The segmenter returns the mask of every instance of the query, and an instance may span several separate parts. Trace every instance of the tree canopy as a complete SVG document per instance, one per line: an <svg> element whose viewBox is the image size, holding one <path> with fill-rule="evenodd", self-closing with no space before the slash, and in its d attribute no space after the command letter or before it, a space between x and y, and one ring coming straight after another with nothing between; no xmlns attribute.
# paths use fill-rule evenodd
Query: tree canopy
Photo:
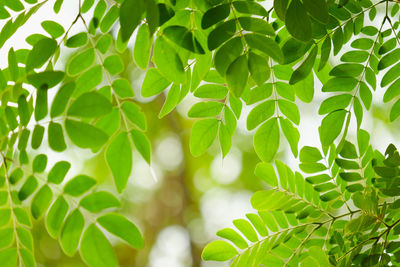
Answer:
<svg viewBox="0 0 400 267"><path fill-rule="evenodd" d="M182 139L184 160L188 167L178 181L166 181L165 201L173 201L171 192L182 184L194 184L197 171L211 166L211 161L217 157L227 158L236 148L246 153L246 176L238 186L253 191L250 201L253 210L232 221L232 226L217 230L215 240L203 245L200 253L193 252L193 267L204 261L228 261L231 266L396 266L400 264L400 181L400 155L395 145L387 142L385 151L376 150L373 139L375 132L369 121L382 121L397 134L400 111L400 69L399 2L390 0L276 0L272 1L226 0L76 0L74 14L68 18L68 26L62 25L58 18L68 11L63 0L7 0L0 2L0 48L5 56L0 77L0 266L33 266L45 264L37 248L36 232L44 227L47 234L58 242L63 254L89 266L143 266L144 262L136 251L144 249L149 257L151 247L146 247L147 221L141 221L130 213L134 206L143 217L147 208L162 214L160 206L131 205L126 199L137 191L127 193L137 164L142 162L157 180L157 172L153 170L154 146L165 131L172 131ZM199 213L199 201L195 190L180 189L185 208L172 208L166 212L181 212L181 224L191 213ZM26 48L19 48L13 39L43 9L55 17L40 17L40 27L33 28L25 38ZM130 247L136 262L122 260L116 242ZM301 130L301 119L307 117L320 122L318 127ZM306 146L299 141L311 132L316 132L319 138ZM304 106L318 107L307 116ZM175 160L167 147L167 161ZM250 146L243 145L249 136L252 140ZM75 152L75 161L69 157Z"/></svg>

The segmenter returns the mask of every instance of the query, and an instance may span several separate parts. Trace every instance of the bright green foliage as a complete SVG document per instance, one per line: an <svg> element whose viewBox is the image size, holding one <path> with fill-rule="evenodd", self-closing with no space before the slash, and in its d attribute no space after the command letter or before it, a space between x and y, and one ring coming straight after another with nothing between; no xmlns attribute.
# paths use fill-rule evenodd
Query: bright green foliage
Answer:
<svg viewBox="0 0 400 267"><path fill-rule="evenodd" d="M174 122L185 119L185 129L176 130L188 141L189 151L196 158L219 150L224 158L237 143L244 121L254 143L245 152L255 152L261 162L257 163L254 173L266 186L252 195L250 202L255 211L233 221L233 227L220 230L216 235L223 239L208 243L202 253L203 260L230 261L232 266L399 266L399 187L400 157L395 145L389 145L383 156L370 145L370 134L363 129L367 111L383 121L396 121L400 116L400 77L399 5L397 1L343 0L281 0L269 1L221 0L195 1L157 0L85 0L76 2L77 12L68 27L44 17L38 29L25 38L29 49L10 49L4 52L4 67L0 73L0 266L34 266L40 262L31 229L43 221L48 234L59 241L64 254L74 256L79 248L81 259L89 266L120 266L107 232L136 249L144 248L144 240L138 228L119 212L134 167L136 151L151 166L154 127L161 121L151 121L156 117ZM48 1L24 0L6 0L0 3L0 20L4 20L0 35L0 48ZM62 156L73 150L102 159L101 175L70 174L73 163L66 159L53 164L50 152ZM314 146L299 147L303 115L300 102L319 104L314 120L321 120ZM279 160L286 152L299 160L298 168L291 168ZM64 12L62 0L55 0L51 7L55 13ZM188 103L187 114L173 112L181 102ZM157 98L158 111L149 110L150 97ZM384 106L374 99L375 91L382 95ZM140 76L141 85L130 79ZM72 34L78 23L80 32ZM104 191L104 184L114 187Z"/></svg>

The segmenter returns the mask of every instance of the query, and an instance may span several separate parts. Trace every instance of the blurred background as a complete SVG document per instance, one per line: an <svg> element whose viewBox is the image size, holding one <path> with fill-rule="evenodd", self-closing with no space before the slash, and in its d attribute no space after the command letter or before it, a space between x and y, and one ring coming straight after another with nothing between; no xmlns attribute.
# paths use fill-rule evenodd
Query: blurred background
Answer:
<svg viewBox="0 0 400 267"><path fill-rule="evenodd" d="M255 166L259 160L253 149L252 133L246 130L245 118L252 107L244 107L233 141L231 152L223 159L216 141L206 154L197 158L192 157L189 151L189 139L193 120L187 118L187 112L196 100L193 96L188 95L175 111L162 119L157 118L166 96L162 94L155 98L146 99L140 98L140 88L145 72L135 66L132 55L133 37L124 54L126 70L120 75L130 80L148 121L147 133L152 145L152 162L150 167L137 152L134 156L134 166L127 188L121 196L123 203L121 211L138 225L145 238L145 248L139 251L134 250L110 235L121 266L156 267L174 267L199 266L206 267L227 266L223 263L201 262L201 252L206 243L216 238L215 234L219 229L232 226L232 219L243 218L247 212L253 212L249 201L253 192L267 187L253 173ZM45 33L39 24L44 20L54 20L67 29L78 13L78 0L65 1L59 14L53 14L52 1L47 2L0 50L0 68L7 67L7 53L11 46L14 50L31 48L24 39L32 33ZM38 153L46 152L49 156L49 166L62 159L72 161L71 177L79 173L88 174L103 182L100 186L111 190L115 190L103 153L93 154L89 151L74 148L62 153L56 153L42 145ZM361 127L371 132L372 142L376 149L383 151L390 142L396 144L399 123L389 123L388 115L389 105L382 105L382 92L378 88L374 96L374 104L370 112L364 114L366 119ZM35 222L34 231L36 257L40 266L85 266L78 255L72 258L63 255L57 240L52 239L47 233L42 220ZM315 91L314 102L310 104L298 103L301 115L301 122L299 128L301 135L299 148L305 145L319 146L318 130L322 116L317 115L320 102L328 96L320 92L321 83L315 79ZM297 171L297 160L292 155L285 139L281 137L282 143L277 157ZM62 46L61 56L55 69L64 69L65 63L76 51ZM70 31L70 36L84 30L84 25L78 22ZM118 25L114 25L115 29L110 32L115 39ZM49 90L50 98L54 96L56 89ZM354 140L354 132L350 131L350 140ZM86 16L90 19L92 10ZM5 24L1 21L0 28Z"/></svg>

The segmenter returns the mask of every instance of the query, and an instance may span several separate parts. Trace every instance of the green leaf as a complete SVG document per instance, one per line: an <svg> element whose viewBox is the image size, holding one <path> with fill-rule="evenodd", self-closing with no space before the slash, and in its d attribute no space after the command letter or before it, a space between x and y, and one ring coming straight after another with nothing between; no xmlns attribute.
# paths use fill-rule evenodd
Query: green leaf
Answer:
<svg viewBox="0 0 400 267"><path fill-rule="evenodd" d="M60 184L63 180L65 177L71 166L71 165L69 162L65 161L60 161L56 163L49 172L47 178L49 183Z"/></svg>
<svg viewBox="0 0 400 267"><path fill-rule="evenodd" d="M1 209L0 210L0 226L2 227L7 224L10 220L11 216L11 210L8 208L3 208Z"/></svg>
<svg viewBox="0 0 400 267"><path fill-rule="evenodd" d="M378 70L382 70L392 65L400 60L400 48L396 49L382 57L380 61L379 62L378 67L377 65Z"/></svg>
<svg viewBox="0 0 400 267"><path fill-rule="evenodd" d="M93 89L102 82L103 78L103 71L101 65L97 65L92 67L86 71L77 79L76 84L76 89L74 93L74 96L78 96Z"/></svg>
<svg viewBox="0 0 400 267"><path fill-rule="evenodd" d="M88 41L87 33L86 32L82 32L77 34L76 34L70 37L65 41L65 45L70 48L76 48L84 46Z"/></svg>
<svg viewBox="0 0 400 267"><path fill-rule="evenodd" d="M31 114L29 110L28 104L24 95L21 95L18 99L18 112L20 117L20 121L23 126L26 126L30 120Z"/></svg>
<svg viewBox="0 0 400 267"><path fill-rule="evenodd" d="M114 91L119 97L123 98L127 98L134 97L134 92L132 88L131 84L127 79L121 78L119 79L117 79L113 80L112 85L112 87Z"/></svg>
<svg viewBox="0 0 400 267"><path fill-rule="evenodd" d="M314 93L314 76L312 72L311 75L309 75L303 80L296 83L293 87L294 87L296 96L302 101L306 103L310 103L313 99Z"/></svg>
<svg viewBox="0 0 400 267"><path fill-rule="evenodd" d="M265 162L261 162L257 164L254 172L256 176L257 176L265 181L266 181L269 186L274 187L278 186L278 180L274 169L271 163Z"/></svg>
<svg viewBox="0 0 400 267"><path fill-rule="evenodd" d="M194 91L194 96L198 97L199 98L207 98L219 100L224 99L226 96L228 91L226 87L221 85L215 84L203 84Z"/></svg>
<svg viewBox="0 0 400 267"><path fill-rule="evenodd" d="M331 51L331 45L332 47L330 35L328 35L322 44L321 49L321 53L320 62L318 67L318 71L321 71L325 66L329 59Z"/></svg>
<svg viewBox="0 0 400 267"><path fill-rule="evenodd" d="M94 63L95 57L95 52L93 48L89 48L78 54L73 57L72 58L67 66L67 71L68 75L73 76L77 75L87 69Z"/></svg>
<svg viewBox="0 0 400 267"><path fill-rule="evenodd" d="M327 4L326 4L325 0L303 0L303 3L304 7L310 15L318 21L326 25L329 21L329 17Z"/></svg>
<svg viewBox="0 0 400 267"><path fill-rule="evenodd" d="M221 46L215 54L214 57L214 64L216 69L220 75L224 77L228 68L233 61L242 54L243 50L243 45L242 41L240 37L236 37L232 39L231 39Z"/></svg>
<svg viewBox="0 0 400 267"><path fill-rule="evenodd" d="M260 124L271 117L274 113L276 104L274 100L268 100L258 105L250 111L250 112L247 117L247 123L246 121L247 128L248 130L252 130L254 129Z"/></svg>
<svg viewBox="0 0 400 267"><path fill-rule="evenodd" d="M132 102L124 102L121 106L121 108L125 115L128 119L142 130L146 130L147 127L145 114L142 112L139 106Z"/></svg>
<svg viewBox="0 0 400 267"><path fill-rule="evenodd" d="M64 193L75 197L79 196L83 194L93 187L96 184L96 180L88 176L84 175L78 175L68 181L64 187Z"/></svg>
<svg viewBox="0 0 400 267"><path fill-rule="evenodd" d="M168 87L171 83L171 82L164 78L157 69L153 68L152 68L148 70L147 70L143 83L141 87L141 95L144 97L149 97L154 96L160 93Z"/></svg>
<svg viewBox="0 0 400 267"><path fill-rule="evenodd" d="M57 48L57 43L55 40L48 38L44 38L36 42L36 43L33 47L28 56L26 63L26 70L28 71L32 70L36 68L39 68L45 64L48 60L55 52Z"/></svg>
<svg viewBox="0 0 400 267"><path fill-rule="evenodd" d="M263 17L267 17L268 15L268 13L263 6L255 2L241 1L235 1L232 3L236 11L246 14L262 16Z"/></svg>
<svg viewBox="0 0 400 267"><path fill-rule="evenodd" d="M50 114L51 118L54 118L62 114L64 111L73 92L75 88L75 83L70 82L64 85L58 90L56 95L53 100L51 105Z"/></svg>
<svg viewBox="0 0 400 267"><path fill-rule="evenodd" d="M300 137L300 135L296 127L294 127L292 123L288 120L283 118L280 118L280 124L283 132L285 136L288 141L292 152L295 157L297 157L298 151L298 145Z"/></svg>
<svg viewBox="0 0 400 267"><path fill-rule="evenodd" d="M202 253L202 259L207 261L211 260L218 261L226 261L232 258L238 254L237 250L231 245L228 243L224 241L216 240L218 241L213 241L207 245L204 249Z"/></svg>
<svg viewBox="0 0 400 267"><path fill-rule="evenodd" d="M208 45L208 49L211 51L217 48L232 37L235 34L236 30L236 24L234 20L229 20L220 24L213 30L212 30L208 36L208 42L207 40Z"/></svg>
<svg viewBox="0 0 400 267"><path fill-rule="evenodd" d="M117 189L120 194L126 186L131 172L132 166L132 154L131 145L128 136L126 132L122 132L113 140L109 146L106 151L106 159L109 166L113 175L114 181Z"/></svg>
<svg viewBox="0 0 400 267"><path fill-rule="evenodd" d="M217 6L216 6L206 11L202 17L201 24L202 29L206 29L212 26L228 17L230 13L230 8L229 4L222 4Z"/></svg>
<svg viewBox="0 0 400 267"><path fill-rule="evenodd" d="M302 63L293 73L291 77L289 82L290 84L294 84L300 81L305 79L310 73L314 64L317 54L318 50L318 46L315 46L307 57Z"/></svg>
<svg viewBox="0 0 400 267"><path fill-rule="evenodd" d="M111 245L107 239L101 231L97 228L95 224L90 224L83 234L80 250L83 259L88 265L93 267L97 266L102 267L108 267L119 266L118 262Z"/></svg>
<svg viewBox="0 0 400 267"><path fill-rule="evenodd" d="M392 122L397 119L400 115L400 102L398 99L393 106L390 112L390 121Z"/></svg>
<svg viewBox="0 0 400 267"><path fill-rule="evenodd" d="M257 33L274 36L275 35L275 31L274 29L269 23L262 19L250 17L239 17L238 20L240 24L244 30Z"/></svg>
<svg viewBox="0 0 400 267"><path fill-rule="evenodd" d="M260 127L255 134L253 141L255 150L260 159L266 162L270 162L274 157L279 147L280 133L278 123L276 118L272 118L260 126Z"/></svg>
<svg viewBox="0 0 400 267"><path fill-rule="evenodd" d="M242 249L246 249L248 246L248 245L244 238L234 230L230 228L225 228L220 230L216 233L216 235L221 237L230 241L238 247Z"/></svg>
<svg viewBox="0 0 400 267"><path fill-rule="evenodd" d="M150 142L146 136L141 132L137 130L133 129L130 132L132 140L136 148L141 155L146 161L149 165L151 162L151 147Z"/></svg>
<svg viewBox="0 0 400 267"><path fill-rule="evenodd" d="M352 98L352 95L348 94L339 94L341 95L336 95L328 98L323 101L320 106L318 113L319 114L321 115L330 113L336 110L343 109L344 109L349 105Z"/></svg>
<svg viewBox="0 0 400 267"><path fill-rule="evenodd" d="M16 248L12 247L0 251L0 262L2 262L4 267L13 267L17 265L18 259L18 253Z"/></svg>
<svg viewBox="0 0 400 267"><path fill-rule="evenodd" d="M115 75L123 71L124 69L124 65L119 55L111 55L104 59L104 66L107 71L112 75Z"/></svg>
<svg viewBox="0 0 400 267"><path fill-rule="evenodd" d="M341 64L336 66L330 71L329 75L333 76L344 77L356 77L360 75L363 71L364 70L364 66L360 64L350 63L344 63L346 64Z"/></svg>
<svg viewBox="0 0 400 267"><path fill-rule="evenodd" d="M128 41L130 37L135 29L140 23L143 14L145 10L145 0L125 0L122 4L120 8L119 20L121 26L120 30L122 41L124 42Z"/></svg>
<svg viewBox="0 0 400 267"><path fill-rule="evenodd" d="M109 232L125 241L129 244L134 248L139 249L143 248L144 244L143 238L138 228L133 223L123 216L118 214L108 213L97 218L98 223Z"/></svg>
<svg viewBox="0 0 400 267"><path fill-rule="evenodd" d="M28 213L24 208L18 208L18 207L13 209L14 213L14 214L16 218L19 223L28 227L32 227L32 225L29 214Z"/></svg>
<svg viewBox="0 0 400 267"><path fill-rule="evenodd" d="M258 240L258 236L251 224L246 220L244 219L237 219L233 221L234 226L250 241L253 242L257 242Z"/></svg>
<svg viewBox="0 0 400 267"><path fill-rule="evenodd" d="M118 19L120 11L119 7L117 5L113 5L107 12L103 18L100 24L100 28L101 32L105 33L109 31L116 21Z"/></svg>
<svg viewBox="0 0 400 267"><path fill-rule="evenodd" d="M44 132L44 127L37 124L34 129L32 134L31 145L33 149L36 149L40 147L43 138Z"/></svg>
<svg viewBox="0 0 400 267"><path fill-rule="evenodd" d="M152 39L150 35L149 28L147 24L143 24L139 27L135 42L135 45L133 51L133 55L135 62L140 68L145 69L148 67L151 49L152 47Z"/></svg>
<svg viewBox="0 0 400 267"><path fill-rule="evenodd" d="M384 75L382 78L381 83L381 87L384 87L391 83L393 81L398 78L398 74L400 71L400 63L397 64L389 69Z"/></svg>
<svg viewBox="0 0 400 267"><path fill-rule="evenodd" d="M37 179L32 175L30 175L21 188L18 193L18 198L22 201L23 201L29 197L36 189L38 185Z"/></svg>
<svg viewBox="0 0 400 267"><path fill-rule="evenodd" d="M197 157L201 155L210 147L214 140L217 134L219 121L216 119L205 119L197 121L193 124L190 140L190 150L193 156Z"/></svg>
<svg viewBox="0 0 400 267"><path fill-rule="evenodd" d="M58 236L61 228L63 224L68 211L68 204L64 198L65 197L59 196L56 201L52 204L46 217L46 221L45 222L46 228L50 236L56 239Z"/></svg>
<svg viewBox="0 0 400 267"><path fill-rule="evenodd" d="M96 92L89 92L83 94L76 99L70 106L67 113L68 116L82 117L86 117L90 118L103 116L107 114L112 111L112 106L110 102L107 98L100 94Z"/></svg>
<svg viewBox="0 0 400 267"><path fill-rule="evenodd" d="M288 6L289 0L274 0L273 5L273 7L278 17L281 21L285 21L285 18Z"/></svg>
<svg viewBox="0 0 400 267"><path fill-rule="evenodd" d="M33 199L31 205L31 210L32 216L36 219L37 219L43 215L47 210L50 204L53 197L53 194L51 190L48 185L44 185L36 194Z"/></svg>
<svg viewBox="0 0 400 267"><path fill-rule="evenodd" d="M193 33L186 28L182 26L174 25L175 26L170 26L166 28L163 30L164 36L179 46L188 50L194 53L203 54L205 54L205 52L201 45L197 39L193 34Z"/></svg>
<svg viewBox="0 0 400 267"><path fill-rule="evenodd" d="M267 81L270 76L270 70L267 58L251 52L249 52L248 57L248 68L250 72L250 74L253 80L260 86L266 81Z"/></svg>
<svg viewBox="0 0 400 267"><path fill-rule="evenodd" d="M61 231L60 238L61 247L64 253L69 256L73 256L75 253L79 243L85 223L84 218L81 212L77 208L68 216L65 222Z"/></svg>
<svg viewBox="0 0 400 267"><path fill-rule="evenodd" d="M98 191L85 196L85 197L81 199L80 204L80 206L93 213L96 213L108 208L114 207L118 207L121 205L120 201L116 198L110 193L105 191Z"/></svg>
<svg viewBox="0 0 400 267"><path fill-rule="evenodd" d="M355 144L350 143L349 141L345 140L342 147L341 151L338 153L343 157L349 159L355 159L358 157L356 149L354 145Z"/></svg>
<svg viewBox="0 0 400 267"><path fill-rule="evenodd" d="M153 53L153 61L156 66L160 72L165 77L173 82L178 83L185 83L185 73L183 64L181 59L173 47L162 37L158 37L155 43Z"/></svg>
<svg viewBox="0 0 400 267"><path fill-rule="evenodd" d="M55 39L63 35L64 33L64 29L61 25L56 22L50 20L46 20L41 23L41 25L45 31L51 35L51 37Z"/></svg>
<svg viewBox="0 0 400 267"><path fill-rule="evenodd" d="M210 101L206 101L208 102L201 102L194 104L188 112L188 117L194 118L209 117L214 117L218 116L221 112L224 106L224 104L220 102Z"/></svg>
<svg viewBox="0 0 400 267"><path fill-rule="evenodd" d="M169 90L168 93L167 97L161 110L158 117L161 118L162 118L171 112L176 106L178 104L181 92L180 87L177 85L173 84Z"/></svg>
<svg viewBox="0 0 400 267"><path fill-rule="evenodd" d="M150 1L145 1L146 5L146 22L148 23L150 31L150 35L153 35L154 33L157 29L159 25L160 19L160 11L157 5L155 0L148 0Z"/></svg>
<svg viewBox="0 0 400 267"><path fill-rule="evenodd" d="M0 230L0 248L2 249L9 246L12 242L14 237L14 233L12 228L5 228Z"/></svg>
<svg viewBox="0 0 400 267"><path fill-rule="evenodd" d="M19 73L19 69L15 53L13 49L14 48L10 48L8 55L8 63L9 67L8 67L10 75L12 79L12 80L17 81L18 79Z"/></svg>
<svg viewBox="0 0 400 267"><path fill-rule="evenodd" d="M72 142L76 145L81 148L97 148L102 146L108 140L108 136L101 130L89 124L75 120L71 120L67 119L65 122L65 128L68 135Z"/></svg>
<svg viewBox="0 0 400 267"><path fill-rule="evenodd" d="M304 42L308 42L312 38L311 33L312 35L312 29L310 20L302 3L298 0L292 0L287 10L285 17L285 21L286 27L289 33L294 37L299 40ZM319 9L318 12L322 12Z"/></svg>
<svg viewBox="0 0 400 267"><path fill-rule="evenodd" d="M345 118L346 118L347 112L346 110L340 109L342 110L337 110L330 113L322 120L321 125L319 130L321 142L323 146L328 146L334 142L334 141L338 136L342 130Z"/></svg>
<svg viewBox="0 0 400 267"><path fill-rule="evenodd" d="M100 53L105 54L108 50L113 41L113 38L108 34L104 34L106 35L102 35L98 40L96 44L96 48Z"/></svg>
<svg viewBox="0 0 400 267"><path fill-rule="evenodd" d="M46 90L55 86L62 81L65 75L64 72L58 71L45 71L43 72L30 74L27 77L28 82L34 86L34 87L43 91L47 91Z"/></svg>
<svg viewBox="0 0 400 267"><path fill-rule="evenodd" d="M221 123L219 127L219 131L218 133L220 145L221 146L222 156L225 157L229 152L231 148L232 144L232 138L231 133L230 133L228 128L225 124Z"/></svg>
<svg viewBox="0 0 400 267"><path fill-rule="evenodd" d="M370 54L366 51L361 51L355 50L357 51L349 51L345 53L342 55L340 60L344 62L353 62L360 63L364 62L368 59L369 55Z"/></svg>
<svg viewBox="0 0 400 267"><path fill-rule="evenodd" d="M242 94L244 90L247 83L248 77L248 64L247 59L245 55L242 55L235 59L228 68L226 74L226 78L228 86L228 88L236 97L240 97Z"/></svg>
<svg viewBox="0 0 400 267"><path fill-rule="evenodd" d="M63 130L61 124L53 122L50 122L48 128L48 137L49 147L55 151L60 152L64 151L66 148L66 144L65 142Z"/></svg>
<svg viewBox="0 0 400 267"><path fill-rule="evenodd" d="M34 159L32 163L32 170L33 172L40 173L44 171L46 167L47 163L47 156L44 154L38 154Z"/></svg>
<svg viewBox="0 0 400 267"><path fill-rule="evenodd" d="M247 43L251 48L259 50L259 51L264 53L269 56L277 62L282 64L284 61L284 56L278 44L270 38L267 37L259 34L245 34L244 36Z"/></svg>
<svg viewBox="0 0 400 267"><path fill-rule="evenodd" d="M356 86L358 82L358 80L352 77L336 77L329 80L328 81L328 82L324 84L322 88L322 92L336 92L343 91L348 92L353 90Z"/></svg>

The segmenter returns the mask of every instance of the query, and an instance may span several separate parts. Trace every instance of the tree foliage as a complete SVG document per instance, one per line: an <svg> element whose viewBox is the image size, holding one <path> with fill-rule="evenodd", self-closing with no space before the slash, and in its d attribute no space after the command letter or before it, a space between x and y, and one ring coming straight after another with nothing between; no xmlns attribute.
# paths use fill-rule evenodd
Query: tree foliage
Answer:
<svg viewBox="0 0 400 267"><path fill-rule="evenodd" d="M1 156L0 179L0 262L5 266L36 266L31 229L34 221L44 218L48 234L59 241L65 254L71 256L78 252L89 266L119 266L109 238L111 234L138 250L143 247L143 238L137 226L119 212L121 196L131 176L134 150L151 165L151 143L145 132L150 130L140 101L127 78L120 75L131 61L146 72L140 90L142 99L165 94L165 101L159 113L160 119L166 116L190 94L198 100L188 111L188 117L193 119L190 140L190 151L194 157L203 155L217 141L224 158L229 153L238 121L242 117L253 136L254 149L260 160L253 173L266 183L268 189L254 193L250 201L255 212L233 221L234 228L222 229L216 233L221 239L208 244L201 255L204 260L229 261L235 266L396 266L400 261L398 237L400 233L399 194L400 154L391 143L383 155L370 144L370 133L362 129L364 114L370 110L375 90L382 90L384 103L391 102L389 121L395 121L400 115L400 74L399 5L396 1L344 0L277 0L273 1L227 0L84 0L79 2L78 12L66 29L56 21L44 19L41 25L46 34L33 33L25 39L31 49L8 50L8 66L0 71L0 142ZM62 153L71 147L95 154L103 153L114 182L113 189L105 190L99 179L82 174L70 177L71 162L59 161L50 167L47 154L36 151L46 145L54 152ZM63 1L12 0L0 4L0 18L5 22L0 34L0 48L22 27L37 10L51 3L55 13L62 12ZM317 113L323 117L319 129L320 145L299 147L300 132L298 128L301 118L299 102L314 103L314 92L320 82L323 99ZM294 157L299 159L298 172L276 158L282 141L287 142ZM63 51L68 48L75 51L62 69L57 63ZM69 30L81 22L86 30L72 35ZM349 132L355 133L356 141L351 140ZM242 112L245 106L251 107L249 113Z"/></svg>

